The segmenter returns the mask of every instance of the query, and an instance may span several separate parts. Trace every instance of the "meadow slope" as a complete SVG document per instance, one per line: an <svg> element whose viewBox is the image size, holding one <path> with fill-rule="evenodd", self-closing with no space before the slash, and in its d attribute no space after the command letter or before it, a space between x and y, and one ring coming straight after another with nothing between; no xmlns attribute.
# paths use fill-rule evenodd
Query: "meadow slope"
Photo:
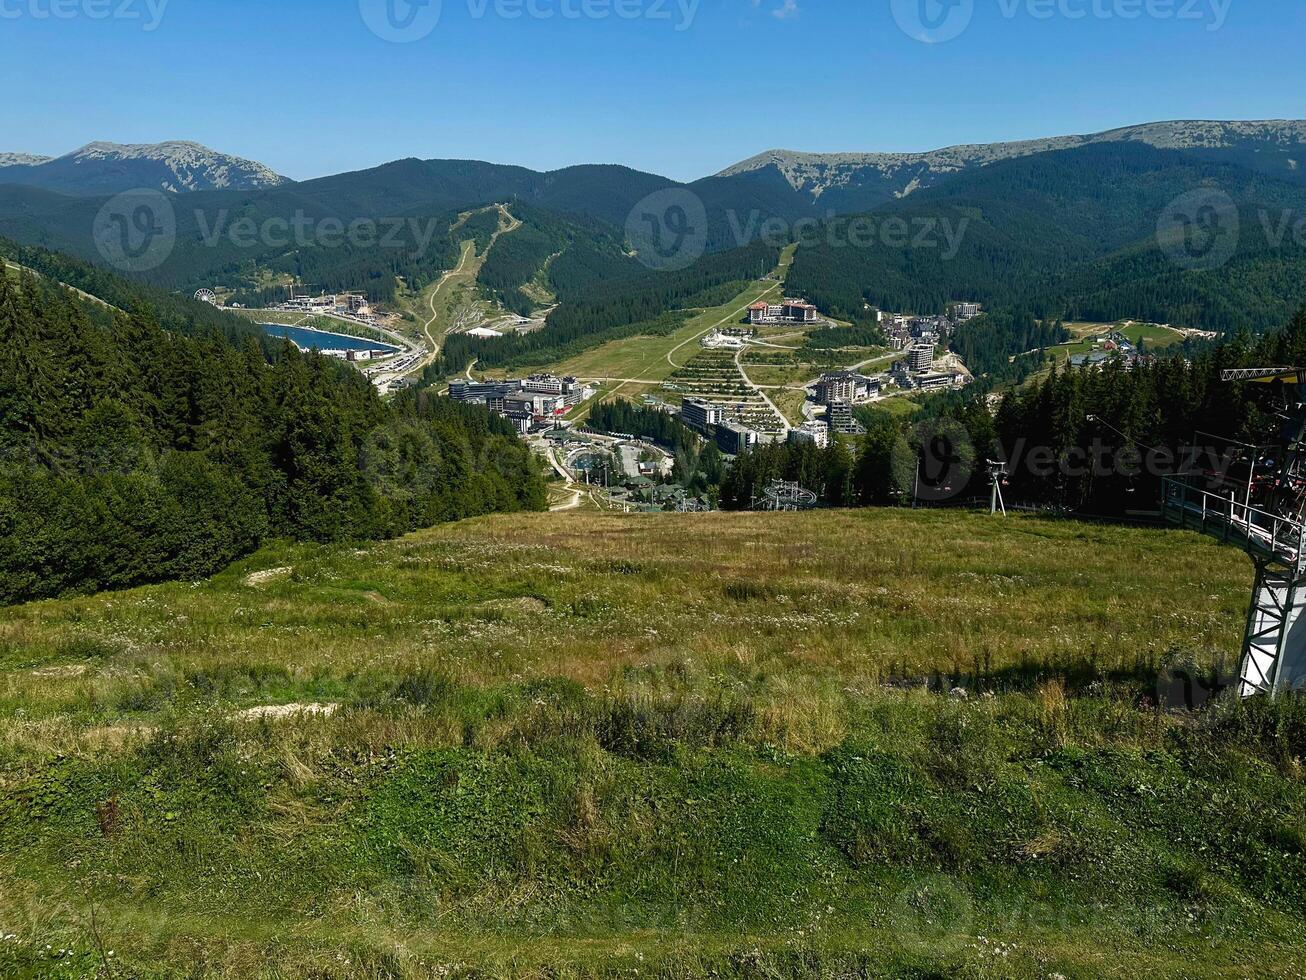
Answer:
<svg viewBox="0 0 1306 980"><path fill-rule="evenodd" d="M804 976L1299 976L1306 957L1306 714L1295 704L1201 704L1204 675L1226 669L1239 641L1250 568L1241 554L1190 534L939 512L612 516L576 512L477 519L366 547L273 545L211 580L32 604L0 614L0 975L90 977Z"/></svg>

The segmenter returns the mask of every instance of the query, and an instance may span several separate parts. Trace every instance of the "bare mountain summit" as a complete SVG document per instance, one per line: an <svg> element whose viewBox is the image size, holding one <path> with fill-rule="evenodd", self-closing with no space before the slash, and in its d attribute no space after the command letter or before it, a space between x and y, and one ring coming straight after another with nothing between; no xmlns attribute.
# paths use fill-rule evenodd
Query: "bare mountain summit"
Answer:
<svg viewBox="0 0 1306 980"><path fill-rule="evenodd" d="M52 159L19 154L0 154L0 183L19 183L75 195L105 195L138 188L154 188L173 193L206 190L256 190L279 186L290 182L260 163L216 151L194 142L173 141L156 144L123 145L106 142L95 142L64 156Z"/></svg>
<svg viewBox="0 0 1306 980"><path fill-rule="evenodd" d="M31 166L48 162L54 158L24 153L8 153L0 152L0 168L15 166Z"/></svg>
<svg viewBox="0 0 1306 980"><path fill-rule="evenodd" d="M922 153L808 153L785 150L770 150L726 169L718 177L764 179L779 174L794 189L825 210L852 211L873 207L889 199L903 197L953 174L1003 160L1093 144L1135 141L1159 148L1193 151L1274 174L1295 173L1306 159L1306 121L1277 120L1255 122L1178 121L1143 124L1095 134L1055 137L1015 142L961 145Z"/></svg>

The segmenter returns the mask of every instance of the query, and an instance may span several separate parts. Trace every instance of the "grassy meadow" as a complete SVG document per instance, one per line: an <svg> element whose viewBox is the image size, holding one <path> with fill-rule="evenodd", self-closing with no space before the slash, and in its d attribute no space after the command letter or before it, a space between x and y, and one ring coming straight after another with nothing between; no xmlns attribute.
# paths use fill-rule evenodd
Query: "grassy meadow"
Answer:
<svg viewBox="0 0 1306 980"><path fill-rule="evenodd" d="M1090 339L1114 331L1118 332L1135 344L1144 343L1149 350L1156 351L1181 343L1185 338L1180 331L1159 325L1131 322L1116 324L1072 323L1066 325L1074 340L1048 349L1053 361L1059 367L1064 366L1072 356L1092 353L1096 348Z"/></svg>
<svg viewBox="0 0 1306 980"><path fill-rule="evenodd" d="M1299 976L1306 957L1306 715L1293 703L1180 710L1186 678L1227 667L1238 646L1251 568L1241 554L1190 534L944 512L614 516L574 512L479 519L365 547L273 545L211 580L32 604L0 613L0 976L358 977Z"/></svg>
<svg viewBox="0 0 1306 980"><path fill-rule="evenodd" d="M615 379L615 385L605 386L605 396L619 393L630 398L630 389L638 384L657 385L698 352L700 348L698 341L712 330L742 324L750 304L762 299L775 300L781 296L783 279L792 262L796 246L790 246L782 251L780 262L770 279L756 281L721 306L699 311L674 332L664 336L640 336L612 341L547 368L551 373L574 376L583 379Z"/></svg>

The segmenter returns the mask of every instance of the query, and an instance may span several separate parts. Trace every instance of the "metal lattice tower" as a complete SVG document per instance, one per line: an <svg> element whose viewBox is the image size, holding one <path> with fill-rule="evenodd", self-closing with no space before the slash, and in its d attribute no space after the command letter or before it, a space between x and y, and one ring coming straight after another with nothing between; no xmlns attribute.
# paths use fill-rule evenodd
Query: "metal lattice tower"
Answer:
<svg viewBox="0 0 1306 980"><path fill-rule="evenodd" d="M1211 473L1164 480L1163 511L1169 522L1206 533L1242 547L1250 556L1256 571L1239 669L1238 692L1244 697L1306 688L1306 557L1306 369L1268 368L1224 371L1225 382L1250 382L1281 385L1286 399L1281 417L1285 425L1275 457L1262 457L1260 449L1250 446L1242 461L1246 474Z"/></svg>

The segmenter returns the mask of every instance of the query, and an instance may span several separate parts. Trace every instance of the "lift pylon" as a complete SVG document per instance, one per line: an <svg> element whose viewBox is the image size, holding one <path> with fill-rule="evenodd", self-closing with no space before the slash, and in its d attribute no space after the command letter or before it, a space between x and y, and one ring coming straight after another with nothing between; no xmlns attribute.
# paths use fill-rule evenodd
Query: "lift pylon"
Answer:
<svg viewBox="0 0 1306 980"><path fill-rule="evenodd" d="M1243 698L1263 693L1273 697L1285 690L1306 689L1306 551L1306 370L1295 368L1255 368L1226 371L1222 376L1225 382L1253 382L1281 386L1283 399L1281 445L1266 456L1262 448L1247 446L1233 459L1240 472L1221 471L1164 480L1162 510L1169 522L1204 533L1244 548L1254 564L1255 578L1244 636L1237 688Z"/></svg>

